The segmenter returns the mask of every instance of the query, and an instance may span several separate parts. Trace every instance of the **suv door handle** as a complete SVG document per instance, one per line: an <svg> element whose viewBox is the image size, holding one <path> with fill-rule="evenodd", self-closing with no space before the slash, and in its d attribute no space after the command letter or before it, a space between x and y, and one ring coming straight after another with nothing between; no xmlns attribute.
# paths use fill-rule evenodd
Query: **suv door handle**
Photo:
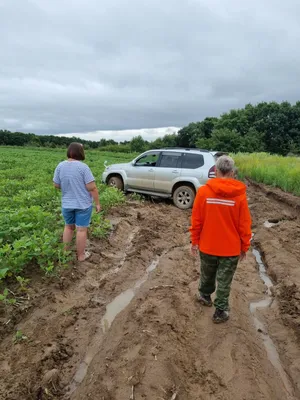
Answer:
<svg viewBox="0 0 300 400"><path fill-rule="evenodd" d="M153 168L152 168L147 171L149 172L153 172L154 171Z"/></svg>
<svg viewBox="0 0 300 400"><path fill-rule="evenodd" d="M179 170L173 170L172 173L174 173L174 174L179 172L177 171Z"/></svg>

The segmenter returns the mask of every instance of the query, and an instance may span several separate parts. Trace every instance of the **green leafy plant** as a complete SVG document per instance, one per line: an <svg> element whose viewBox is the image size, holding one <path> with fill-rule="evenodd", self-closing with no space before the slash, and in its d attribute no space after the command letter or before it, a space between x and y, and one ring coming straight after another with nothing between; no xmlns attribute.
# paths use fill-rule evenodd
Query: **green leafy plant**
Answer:
<svg viewBox="0 0 300 400"><path fill-rule="evenodd" d="M145 198L141 195L137 193L131 193L129 197L130 199L134 201L143 202Z"/></svg>
<svg viewBox="0 0 300 400"><path fill-rule="evenodd" d="M9 272L9 268L3 268L1 269L0 270L0 280L5 278L8 272Z"/></svg>
<svg viewBox="0 0 300 400"><path fill-rule="evenodd" d="M14 298L9 298L9 294L10 294L8 289L6 287L1 295L0 293L0 301L4 303L5 306L12 305L16 303L16 299Z"/></svg>
<svg viewBox="0 0 300 400"><path fill-rule="evenodd" d="M61 214L61 193L54 189L52 184L53 172L58 163L64 159L66 155L64 149L44 149L0 147L0 283L8 277L15 276L19 283L21 291L27 291L28 282L22 276L23 270L38 266L47 276L58 274L61 269L67 267L72 257L71 253L64 250L64 245L60 242L64 224ZM103 212L99 215L94 213L91 229L92 236L99 238L104 237L110 232L110 223L104 219L104 215L111 207L125 202L125 195L117 190L98 183ZM97 150L87 150L87 162L96 177L100 177L103 170L105 159L109 163L130 161L134 156L124 154L101 152ZM8 301L9 297L2 293L3 300Z"/></svg>
<svg viewBox="0 0 300 400"><path fill-rule="evenodd" d="M14 336L13 341L15 343L23 341L28 339L28 337L27 336L23 334L21 330L17 330Z"/></svg>
<svg viewBox="0 0 300 400"><path fill-rule="evenodd" d="M97 216L96 216L91 229L92 236L96 238L103 238L107 236L111 230L111 225L109 220L102 218L104 217L98 214Z"/></svg>
<svg viewBox="0 0 300 400"><path fill-rule="evenodd" d="M17 276L16 279L20 286L20 290L26 292L28 289L28 284L30 281L31 280L27 278L27 279L20 276Z"/></svg>

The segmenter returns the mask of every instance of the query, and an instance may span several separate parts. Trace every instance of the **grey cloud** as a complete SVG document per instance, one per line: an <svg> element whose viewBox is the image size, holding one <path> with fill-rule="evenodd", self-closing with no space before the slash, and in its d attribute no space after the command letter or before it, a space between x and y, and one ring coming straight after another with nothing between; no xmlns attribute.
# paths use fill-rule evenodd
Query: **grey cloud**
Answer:
<svg viewBox="0 0 300 400"><path fill-rule="evenodd" d="M95 0L51 0L0 0L0 127L12 130L33 131L41 134L145 128L168 126L181 126L208 116L216 116L234 107L243 107L246 103L267 100L283 100L296 101L299 92L298 75L300 64L300 56L297 51L300 34L298 19L300 12L300 3L292 0L281 1L275 0L244 2L237 0L163 0L130 0L103 0L99 2Z"/></svg>

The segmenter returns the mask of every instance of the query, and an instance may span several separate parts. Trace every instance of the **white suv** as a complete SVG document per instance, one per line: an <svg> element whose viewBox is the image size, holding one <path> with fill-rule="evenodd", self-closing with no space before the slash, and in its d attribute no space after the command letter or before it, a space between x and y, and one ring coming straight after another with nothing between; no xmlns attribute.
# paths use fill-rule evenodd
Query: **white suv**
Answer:
<svg viewBox="0 0 300 400"><path fill-rule="evenodd" d="M215 177L215 158L217 153L212 153L206 150L194 149L172 148L165 148L167 149L152 150L145 152L129 163L106 166L105 170L102 176L102 182L126 192L134 192L154 196L168 198L172 198L175 205L181 209L187 209L192 207L196 192L200 186L204 185L209 178Z"/></svg>

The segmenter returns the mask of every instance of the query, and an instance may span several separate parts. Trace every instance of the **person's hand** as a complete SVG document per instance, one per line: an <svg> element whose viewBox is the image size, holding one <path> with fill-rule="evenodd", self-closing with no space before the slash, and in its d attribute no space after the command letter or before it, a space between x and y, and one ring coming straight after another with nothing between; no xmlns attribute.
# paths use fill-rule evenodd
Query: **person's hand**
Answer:
<svg viewBox="0 0 300 400"><path fill-rule="evenodd" d="M246 257L246 252L244 252L242 251L240 255L240 261L243 261Z"/></svg>
<svg viewBox="0 0 300 400"><path fill-rule="evenodd" d="M98 204L96 206L96 213L99 213L101 210L101 206L102 205Z"/></svg>
<svg viewBox="0 0 300 400"><path fill-rule="evenodd" d="M190 250L193 257L196 257L197 256L199 252L199 248L198 245L191 245L191 249Z"/></svg>

